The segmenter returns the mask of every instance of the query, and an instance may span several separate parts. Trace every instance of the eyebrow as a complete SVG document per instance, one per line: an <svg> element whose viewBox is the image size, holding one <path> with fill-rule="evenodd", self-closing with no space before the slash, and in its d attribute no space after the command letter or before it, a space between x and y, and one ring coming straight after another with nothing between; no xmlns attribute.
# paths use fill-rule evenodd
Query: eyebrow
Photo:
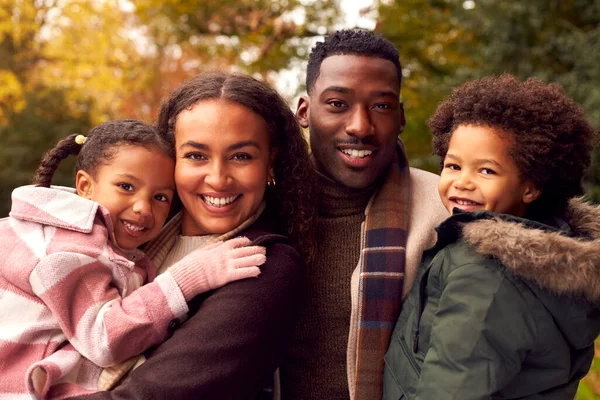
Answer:
<svg viewBox="0 0 600 400"><path fill-rule="evenodd" d="M478 163L489 163L502 167L501 164L500 164L494 160L490 159L486 159L484 158L482 159L476 159L475 162ZM456 160L460 161L461 159L458 157L448 153L447 152L446 157Z"/></svg>
<svg viewBox="0 0 600 400"><path fill-rule="evenodd" d="M322 93L330 92L334 92L344 94L348 94L353 93L353 90L346 87L338 86L330 86L326 88L325 88Z"/></svg>
<svg viewBox="0 0 600 400"><path fill-rule="evenodd" d="M227 151L237 150L245 147L250 146L260 149L260 147L256 141L250 140L242 141L233 144L228 147ZM210 150L208 145L190 140L183 143L180 147L181 148L186 146L190 146L200 150Z"/></svg>
<svg viewBox="0 0 600 400"><path fill-rule="evenodd" d="M141 180L135 176L131 174L125 173L122 174L117 174L118 177L123 178L124 178L138 182Z"/></svg>
<svg viewBox="0 0 600 400"><path fill-rule="evenodd" d="M125 174L117 174L116 176L123 179L128 179L136 182L140 182L140 179L135 176L131 174L123 173ZM157 188L157 190L170 190L175 191L175 187L171 185L167 186Z"/></svg>
<svg viewBox="0 0 600 400"><path fill-rule="evenodd" d="M351 94L355 91L347 87L339 86L330 86L325 88L322 93L333 92L343 94ZM374 91L371 91L369 94L373 96L380 97L385 97L389 96L390 97L399 98L399 94L397 92L390 90L378 90Z"/></svg>

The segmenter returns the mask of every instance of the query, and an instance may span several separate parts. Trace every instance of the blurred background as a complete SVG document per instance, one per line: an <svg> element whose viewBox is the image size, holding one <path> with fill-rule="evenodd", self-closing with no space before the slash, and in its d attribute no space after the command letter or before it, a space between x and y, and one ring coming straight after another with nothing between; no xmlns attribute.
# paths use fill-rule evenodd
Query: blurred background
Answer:
<svg viewBox="0 0 600 400"><path fill-rule="evenodd" d="M376 30L399 47L403 68L403 95L408 125L402 136L412 165L437 172L438 161L430 155L430 138L425 122L442 99L449 95L451 88L465 81L494 73L510 72L521 77L535 76L547 81L560 82L584 109L593 125L600 128L600 0L538 0L516 1L478 0L172 0L88 0L0 0L0 217L6 216L10 206L10 193L14 187L28 183L43 153L68 134L84 133L98 123L117 118L134 118L153 123L162 98L185 79L207 69L219 69L246 72L275 86L294 108L299 95L303 93L306 62L311 47L327 33L336 29L358 27ZM586 182L587 195L596 202L600 201L600 151L596 150ZM599 362L580 388L578 399L600 399ZM54 184L72 185L74 160L68 160L55 177Z"/></svg>

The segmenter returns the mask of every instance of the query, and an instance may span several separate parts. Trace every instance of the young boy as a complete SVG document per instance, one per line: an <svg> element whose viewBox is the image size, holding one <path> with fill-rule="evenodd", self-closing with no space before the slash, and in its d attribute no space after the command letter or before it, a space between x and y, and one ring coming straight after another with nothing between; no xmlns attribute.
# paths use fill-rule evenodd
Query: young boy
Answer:
<svg viewBox="0 0 600 400"><path fill-rule="evenodd" d="M546 84L533 78L522 82L509 74L470 82L454 90L450 99L442 103L429 122L433 135L434 153L442 157L442 170L438 188L442 201L452 215L437 228L439 241L424 255L418 280L404 303L385 360L384 399L574 399L579 380L588 372L594 353L594 342L600 330L600 208L586 204L573 197L583 194L581 181L589 164L595 133L580 109L558 84Z"/></svg>

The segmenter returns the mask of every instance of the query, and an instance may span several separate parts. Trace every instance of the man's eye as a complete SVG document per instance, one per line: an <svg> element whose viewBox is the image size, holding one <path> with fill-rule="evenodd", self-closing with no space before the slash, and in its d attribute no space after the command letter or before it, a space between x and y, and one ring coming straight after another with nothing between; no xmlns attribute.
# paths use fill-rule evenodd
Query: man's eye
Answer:
<svg viewBox="0 0 600 400"><path fill-rule="evenodd" d="M382 109L389 109L391 108L389 104L383 103L379 104L377 104L376 103L375 108Z"/></svg>
<svg viewBox="0 0 600 400"><path fill-rule="evenodd" d="M125 183L119 183L118 186L124 190L127 191L131 191L133 190L133 186L131 184Z"/></svg>
<svg viewBox="0 0 600 400"><path fill-rule="evenodd" d="M344 106L344 104L343 102L334 100L335 101L330 101L328 104L336 108L340 108Z"/></svg>

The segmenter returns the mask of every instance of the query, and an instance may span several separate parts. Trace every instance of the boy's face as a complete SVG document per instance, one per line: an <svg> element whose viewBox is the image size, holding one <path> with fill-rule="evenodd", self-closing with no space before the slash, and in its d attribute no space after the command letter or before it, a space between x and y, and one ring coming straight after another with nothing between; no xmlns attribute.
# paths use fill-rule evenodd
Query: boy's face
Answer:
<svg viewBox="0 0 600 400"><path fill-rule="evenodd" d="M326 58L321 64L319 75L309 96L300 99L296 116L301 125L310 130L310 144L318 170L332 179L348 187L360 189L369 186L385 171L392 159L396 146L397 136L403 131L405 123L403 108L399 98L399 81L395 66L391 61L380 58L351 55L335 55Z"/></svg>
<svg viewBox="0 0 600 400"><path fill-rule="evenodd" d="M453 132L444 161L438 188L443 203L451 214L454 207L466 211L484 210L515 215L521 217L525 215L526 206L537 198L540 193L530 182L522 180L517 166L510 155L512 141L510 135L503 133L487 126L459 125Z"/></svg>
<svg viewBox="0 0 600 400"><path fill-rule="evenodd" d="M158 149L132 145L120 145L119 149L109 163L101 165L95 170L95 177L83 171L78 171L76 179L76 186L79 195L94 201L105 207L110 213L117 245L126 250L133 249L154 238L158 233L166 220L175 191L174 174L175 164L173 160Z"/></svg>

